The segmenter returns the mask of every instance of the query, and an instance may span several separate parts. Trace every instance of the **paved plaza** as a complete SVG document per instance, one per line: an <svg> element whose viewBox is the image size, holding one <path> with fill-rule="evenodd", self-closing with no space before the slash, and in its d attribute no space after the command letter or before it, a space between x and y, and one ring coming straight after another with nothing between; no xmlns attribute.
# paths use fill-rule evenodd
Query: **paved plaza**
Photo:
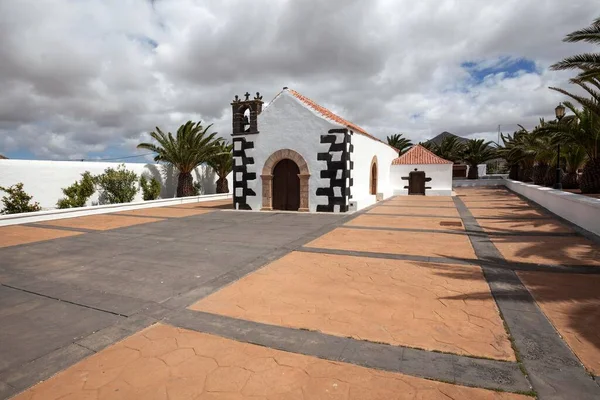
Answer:
<svg viewBox="0 0 600 400"><path fill-rule="evenodd" d="M394 197L353 215L233 211L226 201L214 201L0 227L0 399L165 399L233 400L328 399L600 399L600 240L503 188L463 188L453 197Z"/></svg>

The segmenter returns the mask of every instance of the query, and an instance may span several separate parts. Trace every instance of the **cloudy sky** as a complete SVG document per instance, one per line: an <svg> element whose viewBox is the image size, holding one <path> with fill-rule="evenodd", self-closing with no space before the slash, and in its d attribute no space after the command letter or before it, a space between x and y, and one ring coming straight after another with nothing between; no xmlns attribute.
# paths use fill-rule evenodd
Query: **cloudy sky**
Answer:
<svg viewBox="0 0 600 400"><path fill-rule="evenodd" d="M230 102L235 94L260 91L267 101L288 85L380 137L401 131L414 141L425 140L445 130L464 136L495 139L499 123L503 132L514 132L517 122L532 127L542 116L549 118L562 97L546 88L553 85L566 87L571 74L548 71L548 66L567 55L589 50L589 46L561 43L565 34L590 24L600 14L596 0L228 0L0 0L0 153L13 158L58 159L108 159L142 154L134 147L156 126L172 131L188 119L214 123L214 130L227 137L230 132Z"/></svg>

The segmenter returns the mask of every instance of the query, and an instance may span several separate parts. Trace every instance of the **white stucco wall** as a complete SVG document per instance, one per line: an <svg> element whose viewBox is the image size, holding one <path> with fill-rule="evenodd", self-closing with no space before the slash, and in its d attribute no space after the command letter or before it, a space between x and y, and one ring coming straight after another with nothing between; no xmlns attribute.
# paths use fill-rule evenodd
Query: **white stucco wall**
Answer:
<svg viewBox="0 0 600 400"><path fill-rule="evenodd" d="M559 216L597 235L600 235L600 199L585 196L562 191L527 183L505 179L505 186L511 190L526 197Z"/></svg>
<svg viewBox="0 0 600 400"><path fill-rule="evenodd" d="M426 177L432 178L431 182L426 182L426 187L432 187L426 190L426 195L433 195L450 196L452 193L452 164L429 164L425 165L391 165L391 181L393 185L393 190L395 195L408 195L408 189L404 189L404 186L408 186L408 180L402 180L402 177L407 177L411 171L415 171L415 167L419 171L425 171Z"/></svg>
<svg viewBox="0 0 600 400"><path fill-rule="evenodd" d="M248 165L248 172L256 172L256 180L248 181L248 187L254 190L257 196L248 196L246 200L253 210L260 210L262 206L262 180L260 176L266 161L274 152L283 149L290 149L300 154L307 163L310 175L309 182L309 211L315 213L318 205L325 205L329 202L326 196L316 196L317 188L329 186L329 178L320 178L320 171L327 168L327 161L317 161L317 154L329 152L330 144L320 144L320 135L327 135L330 129L339 129L341 126L318 115L312 110L307 108L291 95L284 91L258 116L258 134L246 136L247 140L254 142L254 148L246 150L246 157L254 157L254 165ZM371 158L377 153L379 164L379 186L386 197L392 196L392 189L389 183L389 165L398 154L388 146L357 133L352 135L354 170L354 186L352 190L353 197L352 201L356 201L358 210L375 202L375 196L370 196L368 190Z"/></svg>
<svg viewBox="0 0 600 400"><path fill-rule="evenodd" d="M356 202L356 209L360 209L371 205L376 202L376 195L370 195L371 164L374 157L377 157L377 168L378 174L377 193L383 193L383 198L387 198L393 196L393 188L390 178L390 167L393 160L398 157L398 152L385 144L374 140L360 134L355 133L352 137L352 142L354 146L353 160L354 162L354 169L352 173L354 184L351 191L352 195L352 201Z"/></svg>
<svg viewBox="0 0 600 400"><path fill-rule="evenodd" d="M43 209L54 209L59 198L64 197L61 189L69 186L81 179L81 174L88 171L94 175L101 174L108 167L117 168L121 163L64 161L26 160L7 159L0 161L0 186L10 186L19 182L24 183L24 190L33 197L33 201L37 201ZM126 163L126 168L135 172L140 176L154 177L161 182L161 198L170 198L175 197L177 184L177 172L171 168L160 164ZM216 174L209 167L199 166L193 174L194 180L201 182L201 194L213 194L216 190ZM96 205L99 201L97 191L88 201L88 205ZM134 201L142 201L142 194L140 189ZM232 179L228 178L231 192Z"/></svg>

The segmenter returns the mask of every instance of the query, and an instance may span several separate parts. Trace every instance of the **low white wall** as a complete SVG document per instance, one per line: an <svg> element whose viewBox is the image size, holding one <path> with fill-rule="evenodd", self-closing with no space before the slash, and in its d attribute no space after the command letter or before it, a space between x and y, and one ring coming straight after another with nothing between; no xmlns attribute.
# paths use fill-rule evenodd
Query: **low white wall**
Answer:
<svg viewBox="0 0 600 400"><path fill-rule="evenodd" d="M488 187L501 186L505 186L505 179L479 179L475 180L475 179L471 180L465 179L454 179L452 183L452 187Z"/></svg>
<svg viewBox="0 0 600 400"><path fill-rule="evenodd" d="M410 172L414 171L415 167L419 171L425 171L426 177L432 178L430 182L426 182L426 187L431 187L431 189L426 189L426 195L435 196L450 196L452 193L452 164L429 164L425 165L392 165L390 177L393 187L395 195L408 195L408 189L403 188L408 185L408 180L403 180L402 177L408 177Z"/></svg>
<svg viewBox="0 0 600 400"><path fill-rule="evenodd" d="M182 204L220 200L232 199L232 194L213 194L211 195L193 196L189 197L165 199L137 202L75 208L65 209L58 209L16 214L0 215L0 226L4 226L54 220L59 219L73 218L90 215L102 214L154 207L161 207Z"/></svg>
<svg viewBox="0 0 600 400"><path fill-rule="evenodd" d="M505 186L511 190L522 195L535 202L557 215L595 234L600 235L600 199L593 198L540 186L511 180L505 179Z"/></svg>
<svg viewBox="0 0 600 400"><path fill-rule="evenodd" d="M33 201L37 201L43 209L54 209L59 199L65 197L61 189L69 186L81 179L81 174L88 170L92 175L102 174L107 167L117 168L121 163L105 162L50 161L46 160L24 160L6 159L0 161L0 186L7 187L20 182L24 183L24 191L33 196ZM141 176L154 177L161 183L161 198L173 198L176 194L178 172L171 167L159 164L126 163L125 167ZM216 181L219 177L208 167L200 165L192 175L195 181L200 182L201 188L201 194L212 194L216 192ZM88 205L99 205L99 195L97 191L88 201ZM141 189L133 201L142 201L142 194ZM230 190L232 182L229 178Z"/></svg>

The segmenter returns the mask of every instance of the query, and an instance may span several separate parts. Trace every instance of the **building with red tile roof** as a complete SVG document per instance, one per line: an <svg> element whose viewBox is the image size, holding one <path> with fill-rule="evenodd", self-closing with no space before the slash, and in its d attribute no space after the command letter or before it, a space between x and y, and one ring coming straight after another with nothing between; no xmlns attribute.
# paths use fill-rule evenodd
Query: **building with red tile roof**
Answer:
<svg viewBox="0 0 600 400"><path fill-rule="evenodd" d="M453 162L442 158L436 155L421 145L417 144L411 148L405 153L401 156L392 161L392 165L408 165L417 164L421 165L434 164L453 164Z"/></svg>

